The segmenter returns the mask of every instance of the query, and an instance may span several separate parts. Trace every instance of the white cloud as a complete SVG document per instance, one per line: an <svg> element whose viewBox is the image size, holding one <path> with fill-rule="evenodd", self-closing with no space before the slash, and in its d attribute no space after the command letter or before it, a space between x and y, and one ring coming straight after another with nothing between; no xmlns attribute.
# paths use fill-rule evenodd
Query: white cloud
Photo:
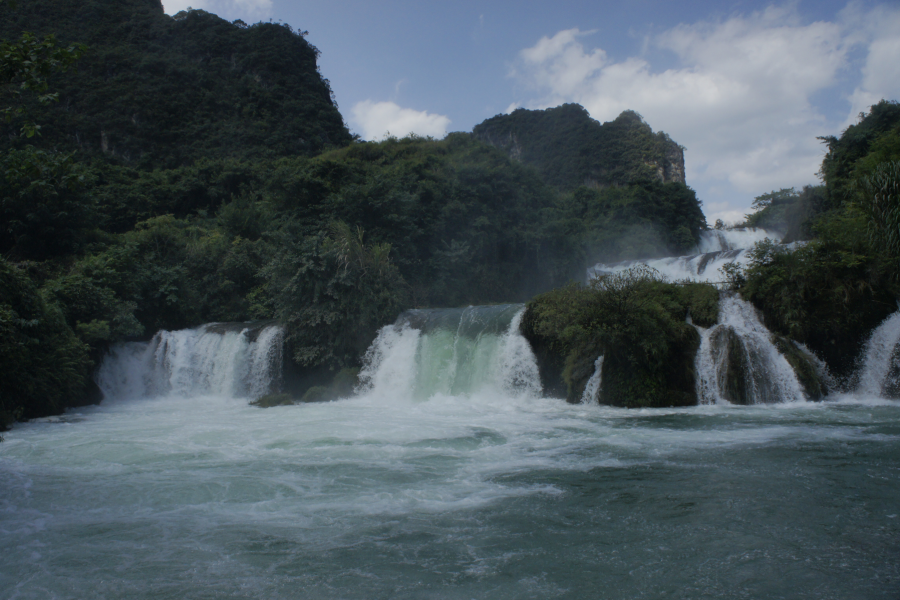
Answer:
<svg viewBox="0 0 900 600"><path fill-rule="evenodd" d="M884 98L891 99L900 99L900 23L900 10L890 10L880 7L868 15L869 19L860 19L859 24L863 27L869 42L867 58L862 70L862 80L850 97L851 106L845 126L853 124L860 112L865 112L873 104Z"/></svg>
<svg viewBox="0 0 900 600"><path fill-rule="evenodd" d="M188 8L202 9L226 18L237 18L241 17L253 19L258 19L271 15L272 9L272 0L161 0L166 14L173 15Z"/></svg>
<svg viewBox="0 0 900 600"><path fill-rule="evenodd" d="M723 214L746 209L753 197L768 190L814 183L824 148L815 137L840 131L839 123L829 123L812 101L815 94L834 89L849 63L848 53L856 44L867 44L869 51L860 86L849 101L865 107L884 96L896 98L900 93L900 10L879 8L881 26L862 32L858 23L871 23L871 13L855 21L845 17L837 22L803 22L792 3L787 8L769 7L763 11L719 21L680 25L652 37L650 45L672 52L679 59L676 67L658 71L644 58L632 57L612 62L601 48L585 48L585 34L577 29L562 31L521 52L511 74L529 89L540 91L525 106L541 108L578 101L599 121L609 121L628 108L638 111L655 130L664 130L685 147L688 184L713 196L707 200L732 202L716 212Z"/></svg>
<svg viewBox="0 0 900 600"><path fill-rule="evenodd" d="M358 103L352 108L353 122L360 128L363 139L372 140L378 140L389 134L398 137L403 137L411 133L422 136L429 136L437 138L444 137L451 122L449 118L445 116L401 107L393 102L374 102L367 100Z"/></svg>

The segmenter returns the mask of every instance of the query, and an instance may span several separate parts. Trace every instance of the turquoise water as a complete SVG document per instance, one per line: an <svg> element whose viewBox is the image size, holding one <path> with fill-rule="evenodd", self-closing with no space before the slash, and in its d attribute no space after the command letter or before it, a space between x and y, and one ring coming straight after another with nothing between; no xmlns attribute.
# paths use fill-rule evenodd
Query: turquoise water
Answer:
<svg viewBox="0 0 900 600"><path fill-rule="evenodd" d="M707 406L673 410L630 411L490 393L413 400L372 392L362 397L322 404L256 410L243 399L212 397L124 400L70 413L62 419L18 425L0 446L0 598L454 598L898 598L900 594L900 402L842 395L826 402L754 407Z"/></svg>

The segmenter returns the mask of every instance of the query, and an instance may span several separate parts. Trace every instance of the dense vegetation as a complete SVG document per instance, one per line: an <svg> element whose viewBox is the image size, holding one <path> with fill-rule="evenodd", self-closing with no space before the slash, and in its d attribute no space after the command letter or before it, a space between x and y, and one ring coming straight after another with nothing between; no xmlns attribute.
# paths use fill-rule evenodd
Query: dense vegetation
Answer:
<svg viewBox="0 0 900 600"><path fill-rule="evenodd" d="M10 118L0 145L0 266L11 283L0 299L6 345L0 358L0 408L4 421L50 413L97 398L90 374L109 343L208 322L276 319L285 325L289 376L295 397L325 398L343 389L377 330L406 308L520 301L584 275L584 267L600 257L616 260L692 247L705 222L694 192L683 185L645 177L628 185L562 190L542 179L540 172L470 134L455 133L440 141L413 137L366 143L351 139L316 67L316 50L286 25L228 23L201 10L165 17L157 0L38 1L12 7L0 1L0 31L17 50L40 44L33 87L22 87L23 71L3 70L0 91ZM46 366L66 362L48 380ZM33 376L19 377L31 364Z"/></svg>
<svg viewBox="0 0 900 600"><path fill-rule="evenodd" d="M14 8L0 2L0 39L17 39L24 30L41 37L54 33L62 45L77 43L88 46L75 68L50 76L48 85L59 94L59 101L49 105L37 103L37 98L23 98L25 111L41 126L42 146L65 152L78 151L81 158L96 157L140 168L173 168L203 157L257 159L301 154L312 155L329 146L347 145L352 139L332 99L328 82L319 75L316 65L318 51L288 25L265 23L248 26L240 22L232 24L202 10L187 11L172 18L165 15L159 0L31 0L17 2ZM17 119L0 128L2 143L23 144Z"/></svg>
<svg viewBox="0 0 900 600"><path fill-rule="evenodd" d="M542 380L547 389L563 395L571 402L578 402L594 369L594 361L600 354L604 356L600 403L628 407L677 406L696 404L694 358L700 342L699 333L685 320L689 315L696 324L708 327L716 322L718 311L718 291L711 284L666 282L653 269L640 265L629 270L592 280L588 285L573 284L538 296L528 303L523 329L540 360Z"/></svg>

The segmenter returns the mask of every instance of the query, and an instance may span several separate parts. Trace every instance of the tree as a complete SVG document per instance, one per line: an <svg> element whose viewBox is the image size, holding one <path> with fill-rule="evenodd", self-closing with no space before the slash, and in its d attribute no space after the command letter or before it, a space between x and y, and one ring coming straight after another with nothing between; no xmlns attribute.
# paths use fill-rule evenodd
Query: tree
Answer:
<svg viewBox="0 0 900 600"><path fill-rule="evenodd" d="M798 196L797 191L793 188L783 188L779 190L774 190L768 193L755 197L751 206L756 212L775 205L784 204L788 204L796 200Z"/></svg>
<svg viewBox="0 0 900 600"><path fill-rule="evenodd" d="M871 176L863 177L859 183L861 195L859 204L868 217L869 223L868 231L871 241L882 248L894 258L900 257L900 161L881 162Z"/></svg>
<svg viewBox="0 0 900 600"><path fill-rule="evenodd" d="M38 102L45 104L58 100L58 93L49 91L47 78L55 71L68 69L86 50L86 45L74 44L64 48L59 46L54 35L50 34L41 39L29 32L23 32L18 42L0 41L0 98L4 98L0 107L0 113L8 123L17 115L25 115L25 109L21 104L20 96L25 92L38 93ZM22 127L22 133L29 138L39 133L41 126L27 120Z"/></svg>

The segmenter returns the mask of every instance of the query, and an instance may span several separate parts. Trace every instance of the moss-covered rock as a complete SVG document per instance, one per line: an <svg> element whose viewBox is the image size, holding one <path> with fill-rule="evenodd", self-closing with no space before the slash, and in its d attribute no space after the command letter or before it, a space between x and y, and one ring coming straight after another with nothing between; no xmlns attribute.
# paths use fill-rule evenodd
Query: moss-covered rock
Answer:
<svg viewBox="0 0 900 600"><path fill-rule="evenodd" d="M655 364L637 363L622 359L621 354L615 353L604 359L602 378L602 386L599 398L601 404L630 408L680 406L689 406L698 404L696 388L695 356L700 344L700 336L696 329L688 326L682 329L683 336L671 345L668 354Z"/></svg>
<svg viewBox="0 0 900 600"><path fill-rule="evenodd" d="M785 337L773 334L773 341L776 347L792 367L806 395L809 400L821 400L828 392L827 387L817 366L812 358Z"/></svg>
<svg viewBox="0 0 900 600"><path fill-rule="evenodd" d="M336 372L329 385L316 385L308 386L299 398L291 393L280 393L265 395L249 404L263 408L301 403L322 402L327 402L352 395L358 383L359 368L346 368Z"/></svg>
<svg viewBox="0 0 900 600"><path fill-rule="evenodd" d="M712 332L710 341L714 352L722 358L717 373L719 388L723 398L734 404L749 405L754 403L752 393L749 374L751 369L747 359L747 349L732 327L721 326Z"/></svg>
<svg viewBox="0 0 900 600"><path fill-rule="evenodd" d="M536 297L528 304L523 321L523 332L535 351L545 390L564 393L569 402L580 402L598 356L604 355L600 403L624 407L683 406L697 403L694 360L700 341L699 333L687 320L688 316L705 326L715 324L718 312L718 293L713 286L705 284L665 282L656 272L643 265L631 270L606 276L588 286L573 284Z"/></svg>

